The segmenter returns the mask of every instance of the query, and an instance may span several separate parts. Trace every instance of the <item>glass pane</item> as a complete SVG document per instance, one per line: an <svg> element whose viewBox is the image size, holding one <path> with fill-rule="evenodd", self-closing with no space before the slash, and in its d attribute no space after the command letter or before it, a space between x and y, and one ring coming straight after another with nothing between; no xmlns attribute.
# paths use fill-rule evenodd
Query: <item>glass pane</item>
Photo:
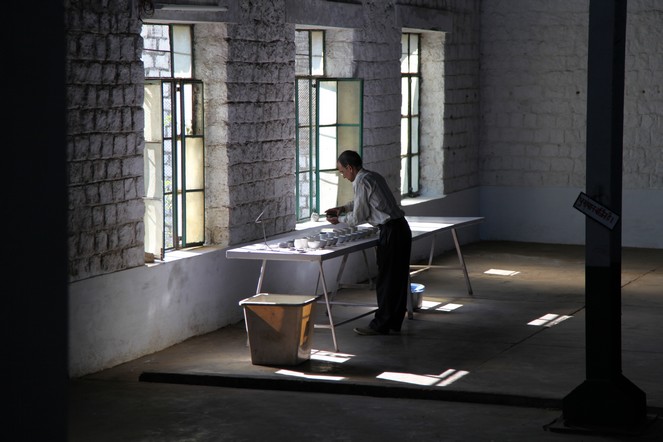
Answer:
<svg viewBox="0 0 663 442"><path fill-rule="evenodd" d="M166 138L172 138L173 136L173 87L171 83L162 83L163 107L163 136Z"/></svg>
<svg viewBox="0 0 663 442"><path fill-rule="evenodd" d="M182 195L180 192L177 196L177 206L176 210L177 222L176 226L177 226L174 239L176 248L182 248L182 239L183 233L182 229L184 224L183 223L183 214L182 207L183 209L182 200Z"/></svg>
<svg viewBox="0 0 663 442"><path fill-rule="evenodd" d="M298 128L298 155L305 156L309 154L310 145L311 129L308 127Z"/></svg>
<svg viewBox="0 0 663 442"><path fill-rule="evenodd" d="M297 108L298 124L301 126L306 126L311 124L311 91L312 85L310 80L306 79L297 79Z"/></svg>
<svg viewBox="0 0 663 442"><path fill-rule="evenodd" d="M146 199L143 200L145 204L144 223L144 250L157 256L161 256L161 250L163 247L163 238L162 234L163 230L163 205L161 199Z"/></svg>
<svg viewBox="0 0 663 442"><path fill-rule="evenodd" d="M336 117L337 115L337 85L335 81L320 81L319 84L320 94L319 98L320 102L319 109L319 125L331 125L337 123Z"/></svg>
<svg viewBox="0 0 663 442"><path fill-rule="evenodd" d="M407 184L408 179L407 158L402 158L401 161L401 171L400 169L401 183L400 187L401 191L401 194L407 194L408 192L408 182Z"/></svg>
<svg viewBox="0 0 663 442"><path fill-rule="evenodd" d="M407 65L408 60L407 55L408 57L408 34L402 34L401 39L401 55L400 59L401 65L401 73L408 73L408 63Z"/></svg>
<svg viewBox="0 0 663 442"><path fill-rule="evenodd" d="M174 167L172 172L176 174L175 183L175 189L179 192L183 190L184 183L182 174L183 174L182 166L178 163L183 159L184 152L183 151L183 144L181 140L177 140L175 145L177 150L174 154L175 156L175 161L176 165Z"/></svg>
<svg viewBox="0 0 663 442"><path fill-rule="evenodd" d="M186 155L185 159L186 163L186 189L188 190L204 188L204 155L203 138L190 138L186 138Z"/></svg>
<svg viewBox="0 0 663 442"><path fill-rule="evenodd" d="M319 159L320 169L336 169L337 149L337 127L323 127L319 129L320 135L320 146L319 150L320 154Z"/></svg>
<svg viewBox="0 0 663 442"><path fill-rule="evenodd" d="M405 116L409 115L409 106L408 108L409 102L409 77L402 77L401 82L401 92L402 96L401 103L401 116Z"/></svg>
<svg viewBox="0 0 663 442"><path fill-rule="evenodd" d="M350 150L359 151L359 147L361 146L361 134L359 126L338 126L338 136L336 158L342 151L350 149ZM336 166L336 159L334 159L334 169Z"/></svg>
<svg viewBox="0 0 663 442"><path fill-rule="evenodd" d="M191 29L189 25L172 25L173 41L173 52L185 55L191 55L192 51L191 33Z"/></svg>
<svg viewBox="0 0 663 442"><path fill-rule="evenodd" d="M143 106L144 110L144 136L146 142L156 141L160 142L162 138L162 107L161 86L160 82L155 84L146 84L144 87L144 102Z"/></svg>
<svg viewBox="0 0 663 442"><path fill-rule="evenodd" d="M324 31L312 31L311 34L311 75L321 76L324 75Z"/></svg>
<svg viewBox="0 0 663 442"><path fill-rule="evenodd" d="M173 201L172 194L165 194L164 197L164 227L164 234L165 248L170 249L174 247L173 230Z"/></svg>
<svg viewBox="0 0 663 442"><path fill-rule="evenodd" d="M310 209L311 188L310 175L307 173L299 173L298 176L298 200L299 214L300 218L306 218L310 217L311 210Z"/></svg>
<svg viewBox="0 0 663 442"><path fill-rule="evenodd" d="M295 75L300 76L308 75L309 67L309 57L297 53L295 60Z"/></svg>
<svg viewBox="0 0 663 442"><path fill-rule="evenodd" d="M192 55L191 28L187 25L173 25L173 53L174 77L179 78L191 78L192 74Z"/></svg>
<svg viewBox="0 0 663 442"><path fill-rule="evenodd" d="M295 31L295 44L296 54L295 63L296 75L310 75L309 68L310 53L309 52L309 31Z"/></svg>
<svg viewBox="0 0 663 442"><path fill-rule="evenodd" d="M337 172L320 172L320 193L319 200L320 202L319 213L323 213L327 209L338 206L337 205L339 181L340 177Z"/></svg>
<svg viewBox="0 0 663 442"><path fill-rule="evenodd" d="M310 113L308 123L309 125L314 126L317 124L316 118L317 112L318 101L318 96L317 89L315 84L312 80L309 84L309 91L310 97L308 101L310 108L308 108ZM313 140L315 143L315 136Z"/></svg>
<svg viewBox="0 0 663 442"><path fill-rule="evenodd" d="M411 154L415 154L419 152L419 140L418 136L419 132L418 130L419 122L419 118L414 116L411 120L411 131L410 135L411 149Z"/></svg>
<svg viewBox="0 0 663 442"><path fill-rule="evenodd" d="M410 190L414 193L419 192L419 158L421 158L417 155L411 158L411 174L412 178L411 183L412 189Z"/></svg>
<svg viewBox="0 0 663 442"><path fill-rule="evenodd" d="M409 126L408 122L409 122L407 118L401 118L401 155L407 155L408 151L409 143Z"/></svg>
<svg viewBox="0 0 663 442"><path fill-rule="evenodd" d="M182 107L183 105L181 95L183 95L183 92L181 84L177 84L175 87L177 92L176 97L173 101L174 108L173 117L173 125L174 135L179 141L183 133L182 121L183 115L183 111Z"/></svg>
<svg viewBox="0 0 663 442"><path fill-rule="evenodd" d="M171 140L165 140L163 144L163 171L164 189L164 193L168 193L173 191L173 173L174 161L172 149L172 144Z"/></svg>
<svg viewBox="0 0 663 442"><path fill-rule="evenodd" d="M193 84L184 84L183 89L184 94L183 98L184 104L184 113L185 135L192 135L203 136L203 131L204 127L203 120L203 85L199 83Z"/></svg>
<svg viewBox="0 0 663 442"><path fill-rule="evenodd" d="M204 241L204 192L188 192L186 195L186 243L200 243Z"/></svg>
<svg viewBox="0 0 663 442"><path fill-rule="evenodd" d="M141 29L141 35L143 38L143 51L141 57L144 67L145 78L153 77L170 77L171 73L171 61L170 46L169 29L168 25L150 25L144 24Z"/></svg>
<svg viewBox="0 0 663 442"><path fill-rule="evenodd" d="M171 77L171 56L169 52L143 52L143 62L147 61L144 70L146 78L154 77L161 78Z"/></svg>
<svg viewBox="0 0 663 442"><path fill-rule="evenodd" d="M143 24L141 28L141 36L143 39L143 48L150 50L164 50L169 51L170 49L169 44L168 25L150 24Z"/></svg>
<svg viewBox="0 0 663 442"><path fill-rule="evenodd" d="M309 150L301 150L299 156L298 161L298 165L299 169L301 172L305 172L309 170L310 168L310 162L312 157L308 151Z"/></svg>
<svg viewBox="0 0 663 442"><path fill-rule="evenodd" d="M412 115L419 115L419 77L411 77L410 82L411 88L410 86L411 98L411 111Z"/></svg>
<svg viewBox="0 0 663 442"><path fill-rule="evenodd" d="M342 81L338 82L338 124L361 124L361 102L362 96L361 85L361 81L358 80L354 81Z"/></svg>
<svg viewBox="0 0 663 442"><path fill-rule="evenodd" d="M162 146L161 142L146 142L145 144L143 156L144 156L144 180L145 198L156 198L160 201L162 197L163 187L163 182L161 161L162 157Z"/></svg>
<svg viewBox="0 0 663 442"><path fill-rule="evenodd" d="M192 78L192 56L184 54L179 54L175 53L173 58L174 72L174 78Z"/></svg>
<svg viewBox="0 0 663 442"><path fill-rule="evenodd" d="M409 65L409 73L418 73L419 71L418 60L419 62L419 39L418 35L414 34L410 34L410 45L409 52L410 50Z"/></svg>

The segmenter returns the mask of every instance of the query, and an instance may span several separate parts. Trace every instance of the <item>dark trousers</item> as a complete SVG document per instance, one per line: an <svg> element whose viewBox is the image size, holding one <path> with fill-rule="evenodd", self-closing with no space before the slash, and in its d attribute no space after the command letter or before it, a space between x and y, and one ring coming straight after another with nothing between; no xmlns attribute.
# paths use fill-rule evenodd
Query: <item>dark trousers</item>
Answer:
<svg viewBox="0 0 663 442"><path fill-rule="evenodd" d="M377 250L377 259L378 273L376 281L376 288L378 308L372 321L370 327L381 332L400 331L407 308L407 303L410 263L410 257L412 236L410 228L404 217L386 222L380 229Z"/></svg>

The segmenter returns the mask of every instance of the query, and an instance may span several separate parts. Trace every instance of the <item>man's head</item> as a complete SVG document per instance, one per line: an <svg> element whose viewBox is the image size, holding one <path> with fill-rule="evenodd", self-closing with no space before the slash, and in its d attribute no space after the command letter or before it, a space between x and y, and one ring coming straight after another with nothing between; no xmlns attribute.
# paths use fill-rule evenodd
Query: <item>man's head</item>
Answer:
<svg viewBox="0 0 663 442"><path fill-rule="evenodd" d="M353 182L358 172L363 168L363 164L361 156L355 151L350 150L346 150L340 154L337 160L337 168L343 177L347 179L351 182Z"/></svg>

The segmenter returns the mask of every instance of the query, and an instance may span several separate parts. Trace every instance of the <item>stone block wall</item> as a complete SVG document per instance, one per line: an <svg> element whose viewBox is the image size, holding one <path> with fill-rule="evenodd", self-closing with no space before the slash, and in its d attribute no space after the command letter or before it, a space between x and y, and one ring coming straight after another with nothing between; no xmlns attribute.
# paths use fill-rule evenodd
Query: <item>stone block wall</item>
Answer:
<svg viewBox="0 0 663 442"><path fill-rule="evenodd" d="M295 226L295 119L294 96L295 59L294 26L285 22L285 1L265 2L253 0L242 2L238 23L228 24L227 93L227 137L225 149L228 167L228 232L230 245L262 237L262 227L253 222L261 211L266 208L263 219L266 235L293 230Z"/></svg>
<svg viewBox="0 0 663 442"><path fill-rule="evenodd" d="M65 27L67 31L66 56L67 141L68 183L69 274L72 281L142 265L144 261L143 238L143 140L143 68L140 59L142 42L137 11L130 7L134 4L127 0L113 0L104 2L72 1L65 2Z"/></svg>
<svg viewBox="0 0 663 442"><path fill-rule="evenodd" d="M363 140L363 159L366 167L383 174L395 194L400 194L400 107L401 103L400 86L400 73L401 29L396 26L394 2L365 1L362 10L364 18L364 27L356 32L355 39L354 57L356 64L355 76L364 79L364 94L363 109L364 113Z"/></svg>
<svg viewBox="0 0 663 442"><path fill-rule="evenodd" d="M229 245L261 238L264 225L267 236L295 229L295 199L294 24L287 22L285 1L243 0L237 4L235 20L227 23L196 23L194 29L195 77L205 81L206 244ZM72 281L143 265L143 103L143 80L140 2L111 0L103 7L92 1L69 1L66 5L68 98L70 275ZM444 118L444 129L436 126L444 155L451 192L474 185L472 164L476 162L475 127L476 111L473 104L461 103L466 96L455 92L475 88L472 69L476 52L476 29L470 18L478 13L478 2L400 1L360 1L363 27L330 30L329 56L345 62L332 64L343 69L330 75L364 78L364 154L366 165L383 173L397 194L400 181L400 29L395 18L397 4L433 8L448 8L467 18L458 20L445 55L448 64L446 85L453 93L446 92L446 105L452 109ZM433 160L422 172L423 179L440 180ZM253 222L264 208L263 226Z"/></svg>
<svg viewBox="0 0 663 442"><path fill-rule="evenodd" d="M230 236L227 227L229 221L230 203L228 176L228 157L226 151L226 143L229 123L228 118L227 65L228 53L227 26L223 23L206 23L194 25L195 77L203 81L204 85L205 147L205 185L206 189L205 242L209 244L229 244Z"/></svg>

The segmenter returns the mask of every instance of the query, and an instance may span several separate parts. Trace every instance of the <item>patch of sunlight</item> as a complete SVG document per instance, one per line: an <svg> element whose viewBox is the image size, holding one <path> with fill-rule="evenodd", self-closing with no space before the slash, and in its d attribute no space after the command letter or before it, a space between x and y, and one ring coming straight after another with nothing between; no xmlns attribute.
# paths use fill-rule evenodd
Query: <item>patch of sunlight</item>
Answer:
<svg viewBox="0 0 663 442"><path fill-rule="evenodd" d="M385 372L377 376L378 379L384 379L393 381L413 384L418 385L435 386L442 387L447 386L470 373L468 371L451 369L449 369L439 375L420 375L409 373L389 372Z"/></svg>
<svg viewBox="0 0 663 442"><path fill-rule="evenodd" d="M437 311L445 311L447 312L455 310L463 306L460 304L449 303L447 304L436 308Z"/></svg>
<svg viewBox="0 0 663 442"><path fill-rule="evenodd" d="M455 310L463 306L461 305L463 304L448 303L442 306L441 303L436 301L428 301L424 299L422 302L422 306L418 310L430 310L443 311L447 312Z"/></svg>
<svg viewBox="0 0 663 442"><path fill-rule="evenodd" d="M310 359L314 360L318 360L330 362L343 363L347 361L355 355L350 354L338 353L327 351L311 349Z"/></svg>
<svg viewBox="0 0 663 442"><path fill-rule="evenodd" d="M275 372L277 374L279 374L296 377L308 379L324 380L333 381L341 381L347 378L340 376L314 375L290 370L282 369Z"/></svg>
<svg viewBox="0 0 663 442"><path fill-rule="evenodd" d="M428 301L424 299L422 302L422 307L421 305L420 310L428 310L433 309L440 305L440 302L432 301Z"/></svg>
<svg viewBox="0 0 663 442"><path fill-rule="evenodd" d="M551 314L547 314L541 317L531 321L526 325L540 326L551 327L558 324L563 321L572 317L573 316L563 315Z"/></svg>
<svg viewBox="0 0 663 442"><path fill-rule="evenodd" d="M508 270L494 269L490 269L484 272L485 274L503 276L513 276L520 273L519 271Z"/></svg>

